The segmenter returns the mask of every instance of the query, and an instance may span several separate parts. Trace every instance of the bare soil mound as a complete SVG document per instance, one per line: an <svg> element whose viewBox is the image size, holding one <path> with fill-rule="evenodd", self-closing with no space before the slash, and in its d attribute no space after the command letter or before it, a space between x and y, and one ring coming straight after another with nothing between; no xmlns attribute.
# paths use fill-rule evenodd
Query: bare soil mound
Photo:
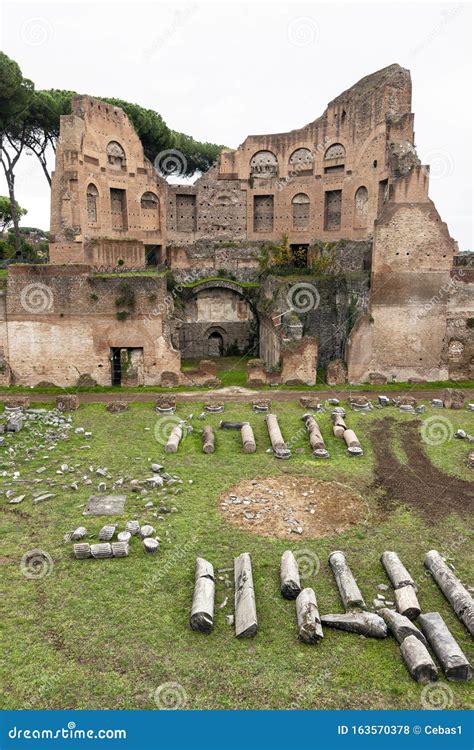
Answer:
<svg viewBox="0 0 474 750"><path fill-rule="evenodd" d="M309 477L293 475L280 475L271 477L245 480L227 490L220 498L220 509L226 520L244 530L263 536L271 536L283 539L313 539L343 532L351 526L365 519L368 514L368 509L363 499L348 486L332 481L322 481Z"/></svg>
<svg viewBox="0 0 474 750"><path fill-rule="evenodd" d="M474 491L471 483L444 473L432 464L423 449L419 431L421 422L413 421L405 423L401 426L388 416L374 425L371 434L376 461L374 487L383 493L384 510L390 510L394 505L405 504L417 510L428 520L436 521L453 512L466 514L474 509ZM401 447L409 459L407 464L400 463L393 450L393 435L395 429L400 430Z"/></svg>

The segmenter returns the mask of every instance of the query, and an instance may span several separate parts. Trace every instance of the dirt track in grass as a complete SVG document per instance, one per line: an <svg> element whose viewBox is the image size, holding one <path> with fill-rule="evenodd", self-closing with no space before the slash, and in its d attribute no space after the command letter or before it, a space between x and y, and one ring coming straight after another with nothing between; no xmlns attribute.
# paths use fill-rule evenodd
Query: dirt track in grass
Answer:
<svg viewBox="0 0 474 750"><path fill-rule="evenodd" d="M421 513L426 520L434 522L452 513L468 514L474 511L474 487L471 483L446 474L432 464L424 451L420 430L421 422L415 420L401 425L388 417L374 424L371 433L375 459L374 488L383 494L379 501L386 511L392 509L395 505L404 504ZM398 433L400 446L408 458L408 463L401 463L394 452L393 440ZM445 450L449 450L448 442Z"/></svg>

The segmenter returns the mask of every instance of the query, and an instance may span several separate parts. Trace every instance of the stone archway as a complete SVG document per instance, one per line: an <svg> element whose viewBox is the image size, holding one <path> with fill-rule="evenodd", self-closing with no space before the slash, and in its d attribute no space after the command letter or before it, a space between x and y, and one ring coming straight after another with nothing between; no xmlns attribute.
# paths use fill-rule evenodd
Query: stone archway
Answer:
<svg viewBox="0 0 474 750"><path fill-rule="evenodd" d="M179 346L183 356L190 359L225 356L257 356L258 320L253 304L247 296L243 287L236 282L222 279L204 281L192 288L186 298L182 314L182 323L179 330Z"/></svg>
<svg viewBox="0 0 474 750"><path fill-rule="evenodd" d="M218 331L214 330L208 336L208 356L213 357L220 357L224 355L225 349L224 342L224 338L222 334Z"/></svg>

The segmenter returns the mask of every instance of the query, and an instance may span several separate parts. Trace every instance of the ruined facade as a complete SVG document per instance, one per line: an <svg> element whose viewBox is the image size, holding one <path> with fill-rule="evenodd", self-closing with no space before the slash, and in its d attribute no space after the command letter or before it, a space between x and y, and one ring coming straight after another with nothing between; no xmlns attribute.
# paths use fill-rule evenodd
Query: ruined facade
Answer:
<svg viewBox="0 0 474 750"><path fill-rule="evenodd" d="M52 186L50 265L43 268L11 268L6 292L2 297L3 380L32 384L45 380L68 386L87 373L98 383L166 384L183 381L179 356L194 358L249 353L257 359L250 365L250 381L314 383L318 366L345 358L350 382L365 382L375 375L389 380L466 378L473 376L473 269L462 265L455 243L429 197L429 167L421 165L415 150L410 73L396 64L366 77L332 101L319 119L290 133L247 137L238 149L222 151L218 162L193 184L168 184L144 155L141 143L124 111L86 96L73 98L72 114L62 118ZM23 303L36 283L50 304L43 309ZM285 253L284 265L294 267L290 281L272 266L276 251ZM299 305L293 287L298 284L315 297L309 305ZM114 272L129 270L134 277L113 278ZM171 272L174 286L167 285L165 270ZM155 268L153 276L139 273Z"/></svg>

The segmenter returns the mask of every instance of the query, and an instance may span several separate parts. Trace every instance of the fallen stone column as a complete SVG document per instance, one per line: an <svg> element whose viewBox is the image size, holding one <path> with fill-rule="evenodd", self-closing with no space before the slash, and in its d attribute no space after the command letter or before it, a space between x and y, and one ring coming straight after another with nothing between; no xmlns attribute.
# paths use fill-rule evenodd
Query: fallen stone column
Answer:
<svg viewBox="0 0 474 750"><path fill-rule="evenodd" d="M299 594L296 599L296 608L298 631L300 639L307 643L318 643L323 637L323 632L317 604L316 596L314 590L310 588L305 588Z"/></svg>
<svg viewBox="0 0 474 750"><path fill-rule="evenodd" d="M426 646L427 642L423 634L407 617L387 608L381 608L379 613L400 645L408 637L413 636L419 640L422 644Z"/></svg>
<svg viewBox="0 0 474 750"><path fill-rule="evenodd" d="M400 651L403 659L411 675L417 682L426 683L437 680L438 671L425 645L418 639L414 636L409 636L403 640L400 646Z"/></svg>
<svg viewBox="0 0 474 750"><path fill-rule="evenodd" d="M472 668L467 658L452 635L439 613L435 612L420 615L419 622L421 628L437 658L440 663L447 678L452 681L466 681L471 679L472 675Z"/></svg>
<svg viewBox="0 0 474 750"><path fill-rule="evenodd" d="M444 561L438 551L432 550L426 554L424 562L425 567L429 570L440 589L453 608L456 614L466 627L472 636L474 636L474 600L466 589Z"/></svg>
<svg viewBox="0 0 474 750"><path fill-rule="evenodd" d="M285 444L278 422L277 416L273 414L267 414L266 419L267 426L274 453L277 458L288 458L291 456L291 452Z"/></svg>
<svg viewBox="0 0 474 750"><path fill-rule="evenodd" d="M392 584L394 589L396 589L410 585L416 590L416 586L414 580L401 562L399 557L394 551L384 551L380 559L383 566Z"/></svg>
<svg viewBox="0 0 474 750"><path fill-rule="evenodd" d="M370 637L383 638L387 636L387 627L385 621L378 614L367 612L353 612L355 613L337 614L330 614L321 616L321 621L322 625Z"/></svg>
<svg viewBox="0 0 474 750"><path fill-rule="evenodd" d="M116 542L112 542L111 545L112 553L114 557L129 557L129 546L128 542L122 541L118 541Z"/></svg>
<svg viewBox="0 0 474 750"><path fill-rule="evenodd" d="M313 455L318 458L329 458L329 453L326 448L319 426L315 418L309 414L305 414L302 418L309 434L309 441L312 449Z"/></svg>
<svg viewBox="0 0 474 750"><path fill-rule="evenodd" d="M176 453L178 449L179 443L181 442L183 435L183 431L180 425L175 425L173 428L165 446L165 452L170 453Z"/></svg>
<svg viewBox="0 0 474 750"><path fill-rule="evenodd" d="M257 413L269 412L271 407L271 401L264 399L253 400L252 405L253 411Z"/></svg>
<svg viewBox="0 0 474 750"><path fill-rule="evenodd" d="M363 455L363 451L359 441L354 431L350 429L346 429L343 434L343 438L347 446L348 452L351 455Z"/></svg>
<svg viewBox="0 0 474 750"><path fill-rule="evenodd" d="M415 620L420 614L421 610L415 589L412 585L407 585L394 590L395 602L397 611L411 620Z"/></svg>
<svg viewBox="0 0 474 750"><path fill-rule="evenodd" d="M213 429L210 425L203 428L202 439L202 446L203 452L207 454L214 453L215 447L215 437Z"/></svg>
<svg viewBox="0 0 474 750"><path fill-rule="evenodd" d="M250 424L244 423L241 428L241 437L243 449L244 453L250 454L256 452L256 444L254 435L253 430Z"/></svg>
<svg viewBox="0 0 474 750"><path fill-rule="evenodd" d="M281 560L280 574L281 584L280 590L282 595L287 599L295 599L301 591L301 587L298 564L293 554L290 550L286 550L283 554Z"/></svg>
<svg viewBox="0 0 474 750"><path fill-rule="evenodd" d="M73 549L75 559L84 559L91 558L92 556L90 545L89 543L77 543L79 544L74 544Z"/></svg>
<svg viewBox="0 0 474 750"><path fill-rule="evenodd" d="M421 611L416 592L416 584L396 553L392 551L385 551L382 555L380 559L394 588L395 601L398 612L412 620L417 618Z"/></svg>
<svg viewBox="0 0 474 750"><path fill-rule="evenodd" d="M349 566L348 566L343 552L339 551L333 551L329 556L329 563L336 581L344 608L347 610L351 610L355 608L360 608L365 609L366 605Z"/></svg>
<svg viewBox="0 0 474 750"><path fill-rule="evenodd" d="M92 557L98 559L105 558L109 558L113 557L112 547L111 547L110 543L98 543L90 545L90 550Z"/></svg>
<svg viewBox="0 0 474 750"><path fill-rule="evenodd" d="M193 630L206 633L210 633L213 629L214 613L215 585L214 570L212 564L202 558L197 557L195 568L195 584L190 621L190 626Z"/></svg>
<svg viewBox="0 0 474 750"><path fill-rule="evenodd" d="M344 419L343 415L339 413L333 413L332 417L333 419L333 433L335 437L339 438L343 438L344 432L348 429Z"/></svg>
<svg viewBox="0 0 474 750"><path fill-rule="evenodd" d="M235 606L235 633L236 637L246 637L256 635L258 626L257 619L255 595L253 581L251 559L249 553L243 553L234 559Z"/></svg>

